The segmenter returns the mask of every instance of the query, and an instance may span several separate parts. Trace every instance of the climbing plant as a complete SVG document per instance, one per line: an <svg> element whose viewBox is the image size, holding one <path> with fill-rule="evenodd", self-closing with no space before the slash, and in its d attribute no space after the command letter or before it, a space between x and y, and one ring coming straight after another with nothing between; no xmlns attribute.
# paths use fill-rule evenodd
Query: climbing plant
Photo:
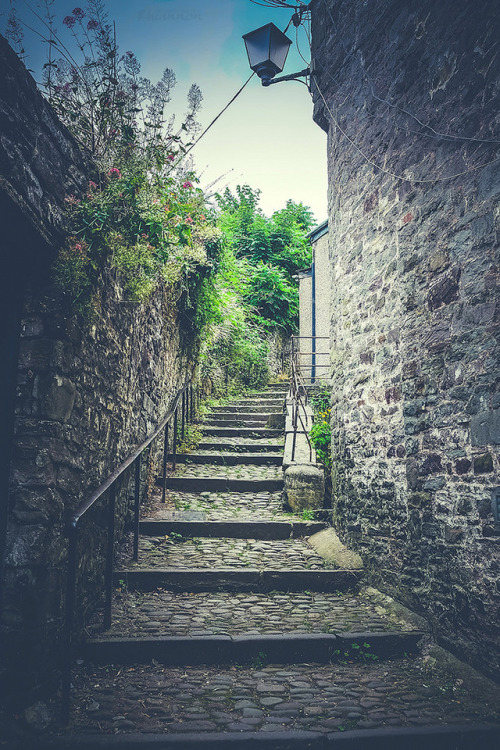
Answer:
<svg viewBox="0 0 500 750"><path fill-rule="evenodd" d="M54 266L55 283L77 312L87 312L104 268L114 268L127 299L139 302L145 300L160 282L176 292L175 300L187 327L193 330L209 317L210 309L205 303L217 265L221 234L215 225L214 212L208 207L191 164L183 158L198 128L196 117L203 97L198 86L192 85L188 94L188 112L179 125L167 107L176 80L173 71L167 68L158 82L154 83L142 76L140 63L132 51L120 52L114 27L101 0L89 0L84 8L76 7L60 21L61 35L57 33L52 0L37 4L24 3L38 22L38 34L47 43L47 58L43 67L42 90L59 117L92 159L95 169L84 194L66 196L70 235ZM19 47L22 41L22 23L14 2L9 18L7 30L12 41Z"/></svg>

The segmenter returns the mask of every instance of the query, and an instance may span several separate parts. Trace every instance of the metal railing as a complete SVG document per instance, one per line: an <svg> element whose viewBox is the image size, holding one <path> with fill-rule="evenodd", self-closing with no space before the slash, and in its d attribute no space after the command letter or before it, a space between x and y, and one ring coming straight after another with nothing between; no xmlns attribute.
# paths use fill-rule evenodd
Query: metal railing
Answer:
<svg viewBox="0 0 500 750"><path fill-rule="evenodd" d="M329 369L330 365L329 358L329 351L318 351L317 344L318 341L329 341L329 336L317 336L293 335L291 338L291 353L292 361L296 361L296 366L301 375L303 381L309 380L311 385L322 379L321 376L324 371ZM310 351L305 351L301 350L301 340L311 342ZM319 361L319 357L328 357L327 362ZM310 357L310 361L305 362L304 357ZM310 375L305 376L304 371L310 371ZM322 371L318 376L317 369Z"/></svg>
<svg viewBox="0 0 500 750"><path fill-rule="evenodd" d="M299 431L298 426L300 422L301 429L300 432L305 435L309 449L309 461L312 462L312 446L307 429L309 420L306 408L308 401L308 396L305 384L301 378L300 369L297 358L297 353L294 349L292 336L291 372L290 395L292 413L291 417L292 427L292 442L291 461L294 462L296 447L297 435Z"/></svg>
<svg viewBox="0 0 500 750"><path fill-rule="evenodd" d="M103 626L105 630L111 628L115 535L115 516L117 493L117 480L121 479L128 468L133 467L134 500L133 505L133 559L137 562L139 553L139 528L141 469L142 452L151 446L154 440L163 434L163 449L161 482L162 490L162 502L165 502L169 453L169 442L172 442L170 458L174 470L176 465L177 446L178 438L183 441L187 425L195 419L198 411L200 394L197 388L189 381L177 392L170 409L157 428L72 514L66 525L66 533L68 537L68 557L64 630L64 647L62 677L62 718L65 723L69 722L72 669L74 659L75 627L79 563L78 544L81 523L88 517L91 510L101 507L107 502L106 516L107 520L104 584L104 603ZM173 432L169 441L169 431Z"/></svg>

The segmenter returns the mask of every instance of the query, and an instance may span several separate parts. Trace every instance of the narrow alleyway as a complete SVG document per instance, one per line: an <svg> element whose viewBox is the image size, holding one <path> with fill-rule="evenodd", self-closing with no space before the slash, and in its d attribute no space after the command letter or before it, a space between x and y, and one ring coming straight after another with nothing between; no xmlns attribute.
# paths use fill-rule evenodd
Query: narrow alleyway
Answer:
<svg viewBox="0 0 500 750"><path fill-rule="evenodd" d="M70 730L72 747L94 742L96 733L107 735L114 744L121 737L135 738L135 748L157 735L171 736L172 746L193 748L253 746L271 748L323 748L339 734L362 729L368 738L374 731L385 733L387 741L422 726L486 724L494 718L495 709L479 694L467 693L458 681L429 666L419 651L423 626L372 590L363 588L360 571L340 570L328 563L308 544L307 537L325 527L324 522L293 515L284 511L282 470L283 430L265 426L283 411L285 390L274 385L262 393L213 410L203 427L204 437L195 452L177 456L177 468L169 480L165 505L158 500L149 518L142 519L139 563L124 559L118 573L111 631L90 630L82 665L75 671Z"/></svg>

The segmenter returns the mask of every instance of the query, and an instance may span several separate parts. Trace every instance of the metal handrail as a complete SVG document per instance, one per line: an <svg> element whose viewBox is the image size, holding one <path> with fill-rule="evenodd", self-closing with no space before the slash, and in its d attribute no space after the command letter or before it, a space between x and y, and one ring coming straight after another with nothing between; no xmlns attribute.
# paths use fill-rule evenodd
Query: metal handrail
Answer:
<svg viewBox="0 0 500 750"><path fill-rule="evenodd" d="M297 435L298 431L297 427L299 420L302 428L301 433L305 434L309 449L309 461L312 462L312 446L306 426L308 423L308 416L306 408L308 398L306 387L301 378L299 366L293 344L293 336L292 339L291 362L291 373L290 396L292 404L292 421L293 433L291 459L292 463L294 461ZM302 409L305 419L305 425L299 410Z"/></svg>
<svg viewBox="0 0 500 750"><path fill-rule="evenodd" d="M133 559L138 560L141 458L143 451L164 431L162 471L162 501L165 503L170 422L174 420L172 444L173 467L175 467L178 431L178 412L181 407L181 439L184 438L186 425L195 419L199 404L199 391L189 380L177 393L169 410L153 433L135 449L133 453L118 466L115 470L72 514L66 524L65 531L68 538L68 556L64 634L64 651L62 675L62 718L65 723L69 722L71 681L73 656L74 624L76 597L78 557L77 547L79 523L107 492L109 501L105 579L105 602L103 622L104 629L111 628L111 616L113 581L114 551L114 531L116 492L116 482L130 466L134 465L134 526Z"/></svg>

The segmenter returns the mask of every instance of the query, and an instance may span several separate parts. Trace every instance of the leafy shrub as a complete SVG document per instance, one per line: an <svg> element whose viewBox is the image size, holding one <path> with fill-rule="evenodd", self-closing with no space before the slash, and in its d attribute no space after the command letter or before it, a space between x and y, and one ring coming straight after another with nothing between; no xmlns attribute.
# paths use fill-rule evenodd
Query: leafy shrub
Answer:
<svg viewBox="0 0 500 750"><path fill-rule="evenodd" d="M330 391L326 388L324 388L311 396L310 400L314 413L314 422L309 433L310 440L314 447L318 458L326 468L332 468L331 445L331 433L330 416L331 412L330 403Z"/></svg>

